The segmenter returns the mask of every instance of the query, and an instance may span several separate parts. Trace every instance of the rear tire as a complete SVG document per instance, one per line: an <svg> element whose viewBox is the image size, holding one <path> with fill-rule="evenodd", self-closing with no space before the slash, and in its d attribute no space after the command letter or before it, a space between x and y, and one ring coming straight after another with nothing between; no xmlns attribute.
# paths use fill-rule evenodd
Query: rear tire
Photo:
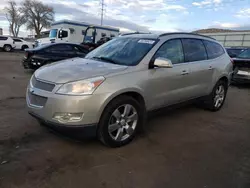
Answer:
<svg viewBox="0 0 250 188"><path fill-rule="evenodd" d="M227 93L228 87L227 83L225 81L221 80L219 80L213 89L213 91L211 93L204 102L204 104L205 108L209 110L214 112L220 110L222 107L225 101Z"/></svg>
<svg viewBox="0 0 250 188"><path fill-rule="evenodd" d="M12 50L12 46L7 44L6 46L5 44L3 48L5 52L10 52Z"/></svg>
<svg viewBox="0 0 250 188"><path fill-rule="evenodd" d="M100 120L97 132L98 137L101 142L108 146L113 147L119 147L127 144L133 140L137 132L144 123L145 113L145 107L140 105L138 101L133 98L129 96L124 95L116 98L108 104L104 110Z"/></svg>

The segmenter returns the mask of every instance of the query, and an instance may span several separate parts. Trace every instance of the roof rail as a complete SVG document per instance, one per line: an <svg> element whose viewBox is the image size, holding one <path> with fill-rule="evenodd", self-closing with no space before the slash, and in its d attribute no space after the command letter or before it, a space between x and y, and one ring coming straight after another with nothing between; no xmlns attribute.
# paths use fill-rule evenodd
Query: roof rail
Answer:
<svg viewBox="0 0 250 188"><path fill-rule="evenodd" d="M137 32L133 32L129 33L122 34L119 36L123 36L137 34L152 34L149 32L150 33Z"/></svg>
<svg viewBox="0 0 250 188"><path fill-rule="evenodd" d="M217 40L209 36L199 34L195 33L183 32L171 32L169 33L164 33L158 36L160 37L174 34L185 34L198 36L205 37L210 39Z"/></svg>

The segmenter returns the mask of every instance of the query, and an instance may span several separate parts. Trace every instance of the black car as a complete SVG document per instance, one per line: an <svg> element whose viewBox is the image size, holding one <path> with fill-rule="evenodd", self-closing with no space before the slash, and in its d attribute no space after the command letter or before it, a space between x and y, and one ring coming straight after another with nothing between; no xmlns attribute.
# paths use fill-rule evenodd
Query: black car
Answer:
<svg viewBox="0 0 250 188"><path fill-rule="evenodd" d="M240 54L237 57L233 58L234 68L234 73L232 79L232 81L237 82L245 82L250 83L250 48L244 51Z"/></svg>
<svg viewBox="0 0 250 188"><path fill-rule="evenodd" d="M77 44L67 43L50 43L52 44L48 44L37 47L33 49L26 49L24 58L22 62L24 68L27 69L36 69L46 64L65 59L76 57L85 57L85 56L89 51L82 46Z"/></svg>
<svg viewBox="0 0 250 188"><path fill-rule="evenodd" d="M248 48L236 47L229 47L231 48L226 48L228 55L232 58L236 57Z"/></svg>

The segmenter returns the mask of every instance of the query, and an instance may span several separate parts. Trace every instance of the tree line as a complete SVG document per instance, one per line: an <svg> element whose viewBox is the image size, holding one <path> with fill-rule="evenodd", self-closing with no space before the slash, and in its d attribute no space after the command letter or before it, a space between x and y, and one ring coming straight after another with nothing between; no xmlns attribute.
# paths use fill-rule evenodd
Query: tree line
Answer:
<svg viewBox="0 0 250 188"><path fill-rule="evenodd" d="M51 7L39 1L35 0L25 0L20 3L20 5L17 4L14 0L10 0L5 8L6 13L6 17L9 23L9 30L11 34L15 37L18 37L19 31L21 26L25 25L28 30L34 30L37 36L39 37L41 32L43 28L49 28L54 20L54 11L53 7Z"/></svg>

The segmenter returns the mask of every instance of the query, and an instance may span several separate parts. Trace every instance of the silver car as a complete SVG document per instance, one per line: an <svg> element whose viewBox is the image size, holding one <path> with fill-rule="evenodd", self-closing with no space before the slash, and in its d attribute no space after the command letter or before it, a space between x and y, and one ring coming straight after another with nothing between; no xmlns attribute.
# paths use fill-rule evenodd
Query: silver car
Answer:
<svg viewBox="0 0 250 188"><path fill-rule="evenodd" d="M51 126L73 128L84 128L84 133L89 134L93 133L105 144L112 147L122 146L130 142L145 122L147 112L167 106L176 104L194 99L198 99L203 106L212 111L217 111L222 107L226 97L232 71L232 64L228 55L223 47L214 39L199 35L188 33L168 33L163 35L143 34L132 34L116 38L108 42L91 52L84 58L74 58L47 65L37 70L32 77L28 86L26 99L29 113L41 122Z"/></svg>

